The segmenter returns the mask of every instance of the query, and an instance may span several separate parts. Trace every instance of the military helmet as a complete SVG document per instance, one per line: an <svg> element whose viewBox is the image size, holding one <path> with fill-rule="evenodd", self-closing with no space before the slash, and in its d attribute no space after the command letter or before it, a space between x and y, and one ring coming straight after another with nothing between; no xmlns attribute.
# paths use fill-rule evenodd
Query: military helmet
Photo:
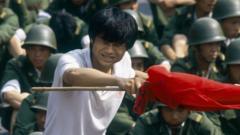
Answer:
<svg viewBox="0 0 240 135"><path fill-rule="evenodd" d="M138 13L139 12L133 11L135 10L126 9L123 11L131 15L135 20L138 26L138 31L143 32L144 32L143 23Z"/></svg>
<svg viewBox="0 0 240 135"><path fill-rule="evenodd" d="M239 55L240 49L240 38L237 39L231 42L229 46L227 47L226 54L226 63L229 64L240 64L240 53Z"/></svg>
<svg viewBox="0 0 240 135"><path fill-rule="evenodd" d="M240 15L240 0L218 0L214 8L213 13L213 18L218 19L216 20L220 20L233 17L239 17Z"/></svg>
<svg viewBox="0 0 240 135"><path fill-rule="evenodd" d="M48 97L48 93L37 93L37 96L35 96L36 98L35 99L35 103L33 103L33 105L31 107L32 110L35 111L41 110L46 111L47 111L47 107Z"/></svg>
<svg viewBox="0 0 240 135"><path fill-rule="evenodd" d="M109 0L109 4L113 6L118 6L116 5L122 4L128 2L136 2L138 0Z"/></svg>
<svg viewBox="0 0 240 135"><path fill-rule="evenodd" d="M25 48L29 46L36 45L47 47L51 49L51 50L55 52L57 48L56 38L54 33L51 28L50 28L47 26L43 24L34 24L30 29L28 33L27 32L27 37L22 47Z"/></svg>
<svg viewBox="0 0 240 135"><path fill-rule="evenodd" d="M132 48L128 50L129 54L130 54L131 58L146 58L146 59L150 57L148 55L146 51L146 50L143 45L141 41L140 40L136 40Z"/></svg>
<svg viewBox="0 0 240 135"><path fill-rule="evenodd" d="M52 85L55 69L56 68L59 58L64 54L54 54L50 56L46 62L42 71L40 78L40 84L44 86L51 86L51 83Z"/></svg>
<svg viewBox="0 0 240 135"><path fill-rule="evenodd" d="M215 42L224 41L226 38L223 33L222 29L219 23L215 20L211 18L207 17L204 17L197 20L193 24L190 29L189 36L189 45L197 45L207 43Z"/></svg>

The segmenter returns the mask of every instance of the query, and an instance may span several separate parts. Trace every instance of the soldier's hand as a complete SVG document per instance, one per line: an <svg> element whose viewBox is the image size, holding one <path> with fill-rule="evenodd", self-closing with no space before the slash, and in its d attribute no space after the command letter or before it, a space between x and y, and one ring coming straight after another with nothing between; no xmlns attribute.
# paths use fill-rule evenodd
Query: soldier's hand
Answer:
<svg viewBox="0 0 240 135"><path fill-rule="evenodd" d="M185 35L180 34L176 34L173 39L173 49L175 50L176 54L177 57L179 58L183 58L187 56L188 55L188 51L187 38Z"/></svg>

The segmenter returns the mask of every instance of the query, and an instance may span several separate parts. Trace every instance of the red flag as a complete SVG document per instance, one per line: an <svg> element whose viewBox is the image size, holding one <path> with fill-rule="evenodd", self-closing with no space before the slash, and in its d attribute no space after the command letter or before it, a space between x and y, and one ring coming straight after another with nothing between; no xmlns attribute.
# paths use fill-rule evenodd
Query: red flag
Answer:
<svg viewBox="0 0 240 135"><path fill-rule="evenodd" d="M148 73L149 77L141 88L139 94L135 100L134 111L140 114L144 112L144 109L148 102L153 101L159 101L167 105L171 108L175 108L180 106L184 107L190 110L203 111L211 111L231 109L240 109L240 87L230 84L222 83L211 80L194 75L183 73L173 72L169 72L164 68L160 66L153 66L148 69Z"/></svg>

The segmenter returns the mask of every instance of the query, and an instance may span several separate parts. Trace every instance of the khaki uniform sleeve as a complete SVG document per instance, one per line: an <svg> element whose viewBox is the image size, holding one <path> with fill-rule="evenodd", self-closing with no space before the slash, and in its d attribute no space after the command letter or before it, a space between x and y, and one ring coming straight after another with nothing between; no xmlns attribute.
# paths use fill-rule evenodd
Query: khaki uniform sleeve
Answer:
<svg viewBox="0 0 240 135"><path fill-rule="evenodd" d="M17 29L18 28L19 28L18 18L17 17L10 9L4 8L4 9L0 17L0 23L1 21L0 28L0 43L1 45L8 42L15 33Z"/></svg>

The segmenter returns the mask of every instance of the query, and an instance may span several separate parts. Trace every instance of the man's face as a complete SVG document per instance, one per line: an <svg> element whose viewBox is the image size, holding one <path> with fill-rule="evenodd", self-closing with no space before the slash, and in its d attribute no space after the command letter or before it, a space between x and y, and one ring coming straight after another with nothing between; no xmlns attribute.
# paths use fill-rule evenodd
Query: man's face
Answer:
<svg viewBox="0 0 240 135"><path fill-rule="evenodd" d="M187 119L189 114L190 114L190 111L186 109L182 108L179 107L175 109L171 109L167 107L163 107L161 110L161 113L163 118L168 125L173 126L178 126L182 123Z"/></svg>
<svg viewBox="0 0 240 135"><path fill-rule="evenodd" d="M97 36L93 42L92 49L92 58L93 66L98 69L100 70L104 70L107 69L112 68L113 64L121 60L126 50L126 45L112 42L109 42L102 39L101 37Z"/></svg>
<svg viewBox="0 0 240 135"><path fill-rule="evenodd" d="M212 11L217 1L218 0L196 0L196 7L198 7L202 12L209 13Z"/></svg>
<svg viewBox="0 0 240 135"><path fill-rule="evenodd" d="M232 17L234 18L229 18L222 21L221 24L223 30L226 37L232 39L230 38L235 38L239 37L240 31L240 17Z"/></svg>
<svg viewBox="0 0 240 135"><path fill-rule="evenodd" d="M32 46L26 48L26 51L27 55L34 67L40 70L42 70L44 66L44 65L51 53L50 49L47 47L40 46L36 45L32 45Z"/></svg>
<svg viewBox="0 0 240 135"><path fill-rule="evenodd" d="M144 71L144 58L131 58L132 62L132 65L133 69L141 71Z"/></svg>
<svg viewBox="0 0 240 135"><path fill-rule="evenodd" d="M230 66L229 64L229 69L228 70L230 79L232 83L236 83L240 84L240 64L231 64Z"/></svg>
<svg viewBox="0 0 240 135"><path fill-rule="evenodd" d="M38 128L38 130L43 131L44 131L44 126L46 118L46 111L42 110L38 110L40 111L37 111L36 116L36 121Z"/></svg>
<svg viewBox="0 0 240 135"><path fill-rule="evenodd" d="M205 61L210 62L214 61L217 58L220 51L220 49L221 43L219 42L215 42L211 43L207 43L200 45L199 46L198 52L201 59L202 57Z"/></svg>

